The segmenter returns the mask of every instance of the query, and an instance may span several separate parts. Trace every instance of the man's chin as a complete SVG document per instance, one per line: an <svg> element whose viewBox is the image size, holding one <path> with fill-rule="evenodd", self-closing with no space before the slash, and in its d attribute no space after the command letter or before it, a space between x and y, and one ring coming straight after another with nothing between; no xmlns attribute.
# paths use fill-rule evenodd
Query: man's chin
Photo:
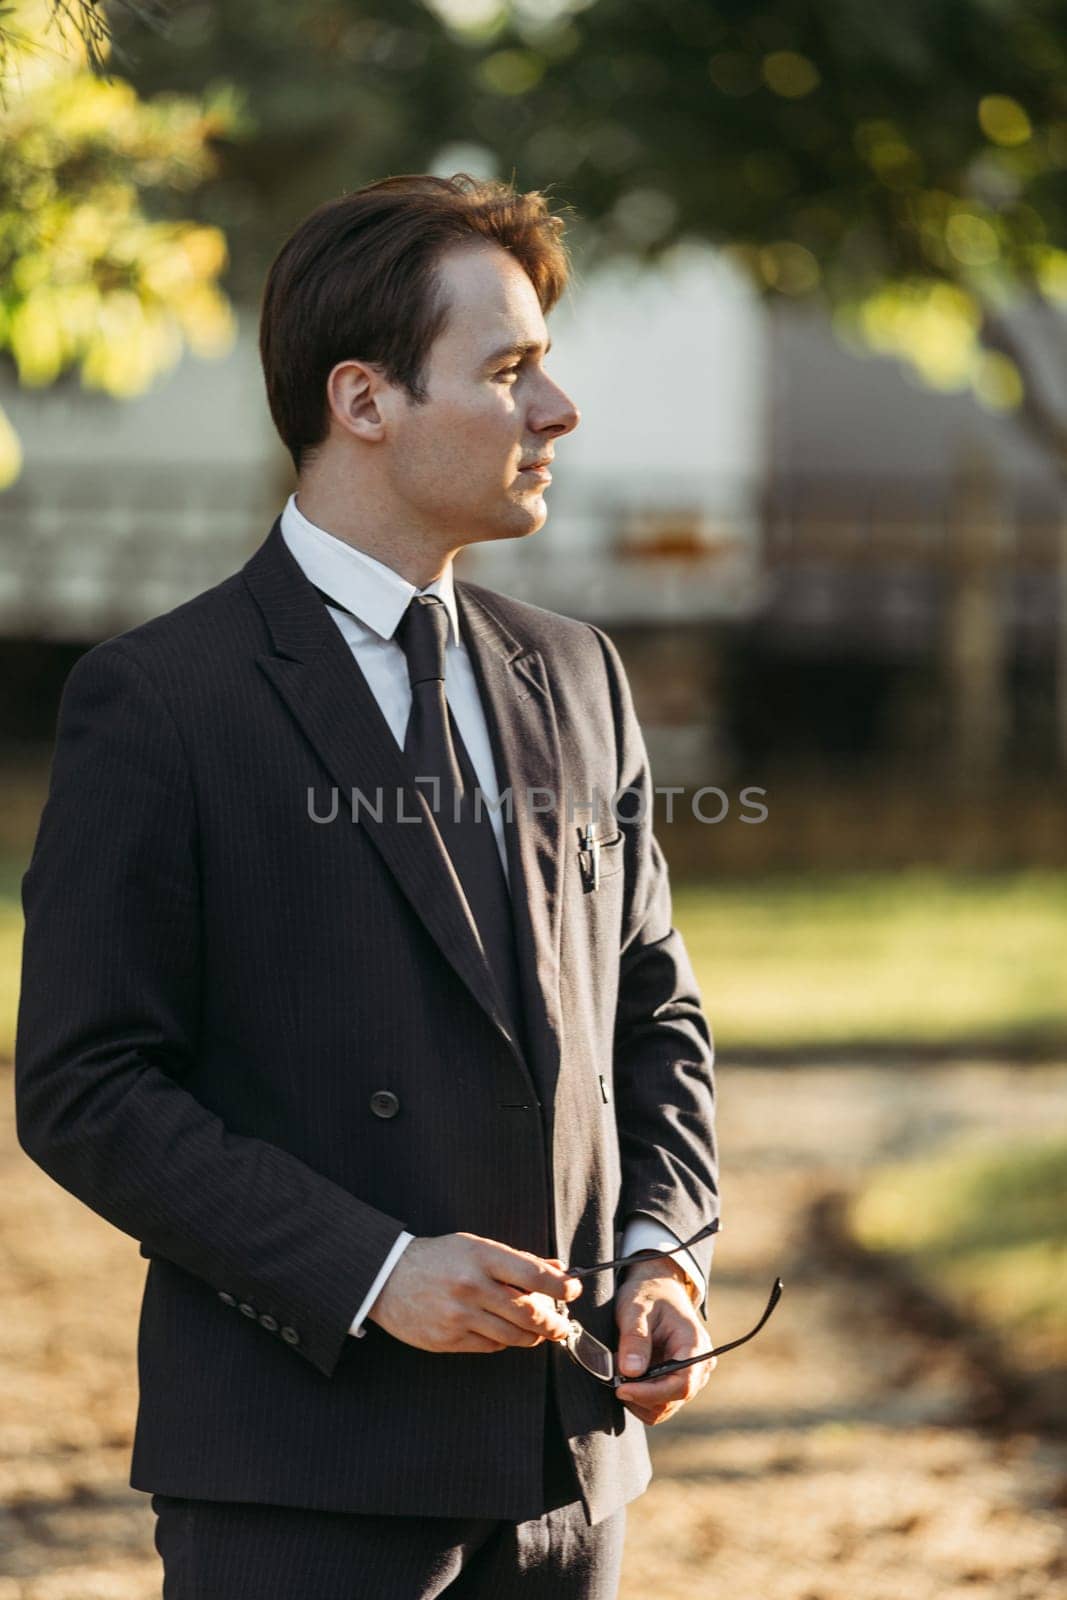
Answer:
<svg viewBox="0 0 1067 1600"><path fill-rule="evenodd" d="M511 516L475 533L468 539L468 543L476 543L524 539L536 533L544 526L547 519L547 510L542 501L539 512L535 513L532 508L514 507Z"/></svg>

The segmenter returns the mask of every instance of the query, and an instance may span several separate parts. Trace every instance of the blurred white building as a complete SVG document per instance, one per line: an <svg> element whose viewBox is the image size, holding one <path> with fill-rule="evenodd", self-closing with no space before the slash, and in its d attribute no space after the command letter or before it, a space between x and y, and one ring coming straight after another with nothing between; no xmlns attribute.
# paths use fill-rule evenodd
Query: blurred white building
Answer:
<svg viewBox="0 0 1067 1600"><path fill-rule="evenodd" d="M735 645L777 673L784 712L756 679L755 698L779 729L797 720L799 660L851 660L893 672L899 663L935 662L954 626L942 565L962 464L982 462L1002 496L1001 567L986 576L1002 662L1028 658L1038 681L1059 648L1064 750L1067 759L1067 633L1058 599L1067 549L1057 468L1011 419L983 412L971 397L923 391L893 360L858 357L837 345L824 315L781 303L769 311L731 267L706 247L686 246L655 271L620 265L576 282L548 320L554 346L546 364L582 408L581 426L558 445L547 524L531 538L471 546L456 560L459 575L610 629L627 659L658 782L719 781L738 741L725 733L723 664ZM263 539L293 486L291 465L269 418L257 349L256 311L240 311L235 349L224 361L185 360L146 397L123 404L83 390L75 379L36 393L0 376L0 399L26 451L22 477L0 497L0 648L87 645L164 611L234 572ZM1057 340L1020 319L1039 364ZM815 684L812 716L826 715L825 689ZM740 714L749 730L759 721L750 702ZM1062 365L1050 375L1065 406Z"/></svg>
<svg viewBox="0 0 1067 1600"><path fill-rule="evenodd" d="M754 601L758 497L766 451L764 321L749 292L708 251L693 250L662 274L611 272L571 294L552 316L550 369L574 396L584 415L580 427L559 446L546 527L529 540L469 548L460 559L463 574L554 609L611 620L694 619L746 610ZM239 313L237 345L227 359L209 362L187 357L145 397L122 403L82 390L75 378L43 391L19 390L10 378L0 382L0 401L20 435L26 457L22 477L0 499L0 636L92 641L166 609L234 571L262 539L292 486L291 465L269 418L256 345L256 314Z"/></svg>

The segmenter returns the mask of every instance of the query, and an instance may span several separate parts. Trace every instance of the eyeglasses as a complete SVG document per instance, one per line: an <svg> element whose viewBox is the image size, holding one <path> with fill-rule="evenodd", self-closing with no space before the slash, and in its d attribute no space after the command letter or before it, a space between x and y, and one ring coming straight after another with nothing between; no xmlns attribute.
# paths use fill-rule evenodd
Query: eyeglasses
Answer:
<svg viewBox="0 0 1067 1600"><path fill-rule="evenodd" d="M782 1293L782 1278L776 1277L766 1306L758 1322L749 1332L740 1337L691 1357L664 1362L650 1367L642 1374L624 1376L615 1371L615 1353L570 1316L565 1302L555 1302L561 1312L568 1317L570 1325L565 1347L572 1360L598 1381L614 1389L628 1382L641 1382L666 1376L742 1345L759 1332L773 1311ZM720 1230L720 1222L717 1218L687 1240L668 1250L644 1249L627 1256L581 1268L566 1267L567 1275L581 1279L603 1271L620 1269L637 1262L674 1254L690 1247Z"/></svg>

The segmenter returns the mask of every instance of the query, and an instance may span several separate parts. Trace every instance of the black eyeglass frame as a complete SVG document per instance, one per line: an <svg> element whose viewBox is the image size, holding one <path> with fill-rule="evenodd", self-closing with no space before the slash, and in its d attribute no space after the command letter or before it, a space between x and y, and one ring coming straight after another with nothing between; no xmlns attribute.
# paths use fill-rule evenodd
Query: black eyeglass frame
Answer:
<svg viewBox="0 0 1067 1600"><path fill-rule="evenodd" d="M767 1303L759 1320L748 1333L697 1355L656 1364L640 1374L623 1376L615 1371L615 1354L570 1315L566 1302L557 1301L558 1308L567 1316L572 1327L565 1344L568 1355L584 1371L596 1381L614 1389L628 1383L639 1383L667 1376L744 1344L758 1333L773 1311L783 1291L782 1277L776 1277ZM567 1275L582 1279L603 1271L620 1269L644 1260L652 1260L684 1250L721 1230L720 1220L716 1218L688 1239L669 1249L646 1248L626 1256L584 1267L566 1267ZM610 1364L610 1375L603 1377L578 1356L577 1349L583 1341L590 1341Z"/></svg>

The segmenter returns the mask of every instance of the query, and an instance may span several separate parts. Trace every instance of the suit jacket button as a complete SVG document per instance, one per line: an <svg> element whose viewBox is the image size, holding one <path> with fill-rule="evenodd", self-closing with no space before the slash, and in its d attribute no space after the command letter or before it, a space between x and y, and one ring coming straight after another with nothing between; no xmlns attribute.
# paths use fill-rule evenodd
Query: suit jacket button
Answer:
<svg viewBox="0 0 1067 1600"><path fill-rule="evenodd" d="M391 1118L397 1114L400 1108L399 1098L392 1091L380 1090L371 1095L370 1102L370 1108L375 1115L381 1118Z"/></svg>
<svg viewBox="0 0 1067 1600"><path fill-rule="evenodd" d="M235 1297L231 1294L225 1291L218 1291L218 1298L226 1305L232 1307L237 1305Z"/></svg>
<svg viewBox="0 0 1067 1600"><path fill-rule="evenodd" d="M281 1337L287 1343L295 1347L299 1342L299 1335L297 1331L290 1326L284 1326L281 1330Z"/></svg>
<svg viewBox="0 0 1067 1600"><path fill-rule="evenodd" d="M241 1313L250 1318L254 1318L258 1315L255 1309L250 1303L242 1303L238 1306Z"/></svg>
<svg viewBox="0 0 1067 1600"><path fill-rule="evenodd" d="M264 1314L259 1317L259 1324L269 1332L274 1332L278 1330L279 1324L270 1314Z"/></svg>

